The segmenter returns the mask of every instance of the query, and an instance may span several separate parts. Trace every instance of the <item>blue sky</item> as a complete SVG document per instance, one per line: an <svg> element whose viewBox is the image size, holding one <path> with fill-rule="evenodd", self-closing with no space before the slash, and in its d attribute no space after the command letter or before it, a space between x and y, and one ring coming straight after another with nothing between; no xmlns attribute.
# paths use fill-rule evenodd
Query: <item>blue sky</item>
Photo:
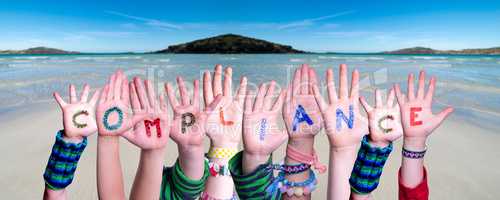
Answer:
<svg viewBox="0 0 500 200"><path fill-rule="evenodd" d="M215 0L207 1L154 1L150 0L132 1L99 1L95 0L77 1L22 1L0 0L0 49L21 49L37 46L47 46L70 50L88 52L102 52L149 51L162 49L170 45L226 33L235 33L290 45L303 50L314 51L361 52L375 52L415 46L424 46L440 49L482 48L500 46L500 1L487 0L463 1L459 0L439 1L349 1L330 0L326 1L296 1L292 0L284 1L236 1Z"/></svg>

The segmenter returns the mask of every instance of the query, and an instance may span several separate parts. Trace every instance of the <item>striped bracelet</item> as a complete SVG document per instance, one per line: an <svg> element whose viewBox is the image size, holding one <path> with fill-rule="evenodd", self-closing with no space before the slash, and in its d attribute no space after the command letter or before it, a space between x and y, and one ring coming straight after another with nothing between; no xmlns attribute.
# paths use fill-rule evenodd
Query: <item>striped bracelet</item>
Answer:
<svg viewBox="0 0 500 200"><path fill-rule="evenodd" d="M424 157L427 150L428 149L426 149L422 151L414 151L408 150L404 148L403 147L402 152L403 157L409 158L412 159L420 159Z"/></svg>

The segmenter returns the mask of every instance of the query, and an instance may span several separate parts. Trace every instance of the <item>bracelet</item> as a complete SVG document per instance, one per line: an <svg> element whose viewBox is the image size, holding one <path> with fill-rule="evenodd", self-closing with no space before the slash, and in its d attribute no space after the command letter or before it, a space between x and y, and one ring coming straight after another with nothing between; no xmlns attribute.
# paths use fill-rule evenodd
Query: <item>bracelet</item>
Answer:
<svg viewBox="0 0 500 200"><path fill-rule="evenodd" d="M238 200L237 196L238 195L234 194L233 195L231 198L227 199L221 199L212 197L206 192L202 192L200 198L200 200Z"/></svg>
<svg viewBox="0 0 500 200"><path fill-rule="evenodd" d="M311 165L303 163L299 163L301 164L290 165L284 164L273 164L268 166L267 168L270 170L275 170L282 171L286 174L298 174L306 171L310 169L311 167Z"/></svg>
<svg viewBox="0 0 500 200"><path fill-rule="evenodd" d="M325 165L320 163L317 155L315 151L313 151L313 155L307 155L299 151L292 147L293 146L288 145L287 148L286 152L286 156L296 161L303 163L308 164L314 167L319 173L323 173L326 171L326 167Z"/></svg>
<svg viewBox="0 0 500 200"><path fill-rule="evenodd" d="M427 150L428 149L426 149L422 151L412 151L408 150L403 147L402 149L402 153L403 157L409 158L412 159L420 159L424 157Z"/></svg>
<svg viewBox="0 0 500 200"><path fill-rule="evenodd" d="M236 148L222 148L212 147L207 154L207 157L212 158L225 159L229 159L233 157L238 151Z"/></svg>
<svg viewBox="0 0 500 200"><path fill-rule="evenodd" d="M285 174L284 172L280 172L279 174L273 182L266 190L267 191L272 193L275 190L279 188L280 193L285 193L289 196L294 196L292 195L301 196L311 194L316 188L317 183L317 179L315 173L311 170L309 170L309 178L302 182L292 182L285 179Z"/></svg>
<svg viewBox="0 0 500 200"><path fill-rule="evenodd" d="M229 169L227 165L220 165L214 162L210 161L208 161L209 171L210 175L215 177L220 176L231 176L230 170Z"/></svg>
<svg viewBox="0 0 500 200"><path fill-rule="evenodd" d="M64 141L62 137L64 130L62 130L57 133L55 142L53 146L52 151L43 176L47 187L54 190L64 189L72 182L77 166L79 159L87 144L87 139L88 138L84 137L83 141L77 144Z"/></svg>

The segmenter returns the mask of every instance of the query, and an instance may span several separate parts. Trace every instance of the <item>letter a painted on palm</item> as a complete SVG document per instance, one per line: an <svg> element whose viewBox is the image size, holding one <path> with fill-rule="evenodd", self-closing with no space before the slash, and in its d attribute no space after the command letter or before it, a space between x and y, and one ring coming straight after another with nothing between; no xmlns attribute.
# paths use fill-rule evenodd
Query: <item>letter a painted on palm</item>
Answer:
<svg viewBox="0 0 500 200"><path fill-rule="evenodd" d="M303 107L304 106L298 105L293 121L292 126L292 130L295 131L297 130L298 124L303 123L301 122L305 122L309 125L312 125L313 123L313 122Z"/></svg>

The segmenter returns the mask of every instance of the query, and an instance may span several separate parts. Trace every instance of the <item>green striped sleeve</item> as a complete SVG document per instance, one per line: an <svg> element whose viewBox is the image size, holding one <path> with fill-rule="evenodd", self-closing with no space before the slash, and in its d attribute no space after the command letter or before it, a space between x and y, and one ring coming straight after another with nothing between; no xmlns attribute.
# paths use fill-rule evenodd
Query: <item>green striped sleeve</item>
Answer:
<svg viewBox="0 0 500 200"><path fill-rule="evenodd" d="M204 170L204 174L202 178L198 180L193 180L186 176L182 170L182 169L178 161L174 166L170 167L165 167L163 171L160 199L169 200L193 200L198 198L205 187L205 183L208 176L208 164L209 163L205 162Z"/></svg>

